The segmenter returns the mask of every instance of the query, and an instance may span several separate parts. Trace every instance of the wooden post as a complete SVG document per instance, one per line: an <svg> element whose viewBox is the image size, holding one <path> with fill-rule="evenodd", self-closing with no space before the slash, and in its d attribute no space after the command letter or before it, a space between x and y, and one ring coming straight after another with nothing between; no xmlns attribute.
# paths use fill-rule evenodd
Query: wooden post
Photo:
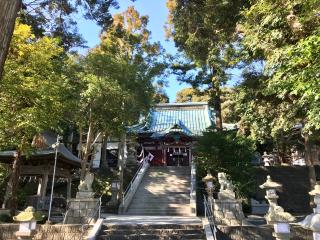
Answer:
<svg viewBox="0 0 320 240"><path fill-rule="evenodd" d="M41 191L42 181L42 177L40 178L39 179L37 192L37 196L41 196Z"/></svg>
<svg viewBox="0 0 320 240"><path fill-rule="evenodd" d="M189 154L188 152L189 156L189 166L191 166L192 162L192 149L190 144L189 149Z"/></svg>
<svg viewBox="0 0 320 240"><path fill-rule="evenodd" d="M48 176L49 174L47 170L43 175L42 177L41 184L40 194L41 198L45 197L46 193L47 186L48 182Z"/></svg>
<svg viewBox="0 0 320 240"><path fill-rule="evenodd" d="M70 175L67 179L68 183L67 181L67 199L70 199L71 198L71 194L72 180L71 176Z"/></svg>

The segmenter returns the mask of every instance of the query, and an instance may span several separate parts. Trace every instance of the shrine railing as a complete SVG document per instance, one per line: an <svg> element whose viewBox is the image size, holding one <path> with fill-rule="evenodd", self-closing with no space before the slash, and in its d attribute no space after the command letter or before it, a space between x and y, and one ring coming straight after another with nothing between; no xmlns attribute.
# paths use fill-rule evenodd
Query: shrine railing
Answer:
<svg viewBox="0 0 320 240"><path fill-rule="evenodd" d="M213 205L210 199L206 199L208 198L204 195L203 197L204 199L205 217L207 220L209 224L212 236L209 238L207 235L207 239L211 239L213 238L213 240L217 240L217 235L216 237L217 230L213 213ZM206 226L205 229L206 231Z"/></svg>
<svg viewBox="0 0 320 240"><path fill-rule="evenodd" d="M190 204L192 215L196 216L197 212L196 205L196 167L193 161L192 160L191 167L191 173L190 190Z"/></svg>
<svg viewBox="0 0 320 240"><path fill-rule="evenodd" d="M141 163L137 171L122 196L122 201L119 207L119 213L123 213L127 211L127 209L131 202L133 197L137 190L141 182L143 177L148 169L150 165L148 161L148 159L144 159Z"/></svg>

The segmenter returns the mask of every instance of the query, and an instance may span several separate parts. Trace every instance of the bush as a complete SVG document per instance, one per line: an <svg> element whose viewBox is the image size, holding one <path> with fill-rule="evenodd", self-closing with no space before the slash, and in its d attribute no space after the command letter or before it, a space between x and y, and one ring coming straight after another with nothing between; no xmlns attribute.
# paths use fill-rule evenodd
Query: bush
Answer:
<svg viewBox="0 0 320 240"><path fill-rule="evenodd" d="M229 175L236 188L237 194L243 197L248 197L253 189L252 185L254 184L254 169L251 162L255 148L253 141L241 135L237 135L237 133L233 131L207 131L199 139L195 149L195 159L199 176L204 177L208 171L214 176L217 176L217 172L224 172Z"/></svg>
<svg viewBox="0 0 320 240"><path fill-rule="evenodd" d="M0 214L0 223L11 223L13 221L11 217L7 214Z"/></svg>

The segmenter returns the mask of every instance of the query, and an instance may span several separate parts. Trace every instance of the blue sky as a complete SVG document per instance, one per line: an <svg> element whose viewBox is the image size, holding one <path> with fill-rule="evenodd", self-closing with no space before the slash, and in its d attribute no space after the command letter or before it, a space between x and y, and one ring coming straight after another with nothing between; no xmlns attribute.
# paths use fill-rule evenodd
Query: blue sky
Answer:
<svg viewBox="0 0 320 240"><path fill-rule="evenodd" d="M176 53L176 49L173 42L165 40L164 26L167 17L168 11L166 7L166 0L138 0L134 2L127 0L118 0L120 7L119 9L113 9L111 13L118 13L122 12L126 10L128 6L133 6L137 9L140 14L149 16L149 23L148 28L152 33L152 41L160 41L163 46L167 52L172 54ZM80 17L78 20L79 31L83 36L87 42L88 47L93 47L99 43L99 35L100 29L95 23L91 21L87 21ZM174 102L177 91L184 88L189 86L185 84L181 84L177 82L174 75L168 77L168 87L165 89L170 99L170 102Z"/></svg>

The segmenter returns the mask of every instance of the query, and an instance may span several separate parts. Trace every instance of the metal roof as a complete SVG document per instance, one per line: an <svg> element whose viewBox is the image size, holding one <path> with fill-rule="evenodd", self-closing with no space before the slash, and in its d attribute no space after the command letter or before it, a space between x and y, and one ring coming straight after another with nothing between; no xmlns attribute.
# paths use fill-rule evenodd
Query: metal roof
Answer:
<svg viewBox="0 0 320 240"><path fill-rule="evenodd" d="M50 132L43 132L42 135L45 143L47 147L46 149L36 149L32 152L30 157L39 157L54 156L55 154L55 150L52 146L56 143L56 135ZM58 156L62 156L66 161L72 165L79 166L80 166L81 160L68 150L64 144L60 143L58 146ZM16 151L3 151L1 152L0 153L0 159L4 158L13 159L16 154Z"/></svg>
<svg viewBox="0 0 320 240"><path fill-rule="evenodd" d="M154 107L150 112L147 118L140 122L141 123L130 128L131 131L138 133L148 133L152 134L152 137L158 137L162 136L171 132L182 132L189 136L199 136L209 127L214 126L214 121L211 108L209 108L208 103L195 103L179 103L159 104Z"/></svg>

